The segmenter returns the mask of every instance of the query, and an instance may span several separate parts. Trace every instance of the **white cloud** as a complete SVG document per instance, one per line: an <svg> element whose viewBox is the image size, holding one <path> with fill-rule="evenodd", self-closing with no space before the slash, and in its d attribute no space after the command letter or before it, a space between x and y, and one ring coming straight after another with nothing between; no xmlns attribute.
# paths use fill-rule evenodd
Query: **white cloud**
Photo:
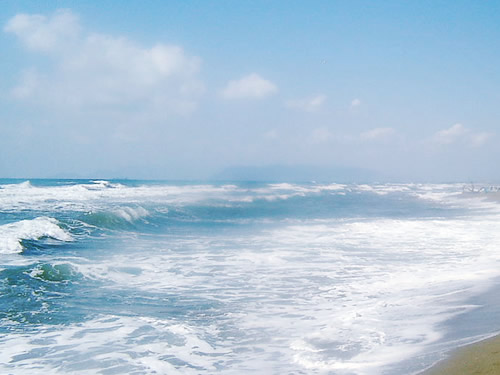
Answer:
<svg viewBox="0 0 500 375"><path fill-rule="evenodd" d="M64 109L108 110L121 109L128 111L171 113L186 113L196 108L196 98L203 90L203 86L197 77L201 62L198 57L188 56L180 46L160 44L151 47L142 47L126 38L94 33L85 32L80 25L77 17L70 10L56 11L51 17L39 15L17 15L7 22L4 31L14 34L29 51L49 53L55 66L46 72L33 68L26 70L20 81L19 85L11 91L17 99L30 100L39 104Z"/></svg>
<svg viewBox="0 0 500 375"><path fill-rule="evenodd" d="M484 132L476 133L459 123L457 123L449 128L436 132L432 138L434 142L439 144L446 145L457 143L464 144L473 147L478 147L482 145L490 139L494 134Z"/></svg>
<svg viewBox="0 0 500 375"><path fill-rule="evenodd" d="M323 105L327 98L325 95L319 95L309 98L299 99L287 101L285 104L287 107L302 110L308 112L317 112Z"/></svg>
<svg viewBox="0 0 500 375"><path fill-rule="evenodd" d="M256 73L252 73L238 80L230 80L221 93L222 97L226 99L242 99L247 98L258 99L263 98L276 93L278 89L276 85L270 81L266 80Z"/></svg>
<svg viewBox="0 0 500 375"><path fill-rule="evenodd" d="M360 134L360 138L363 140L370 140L385 139L389 137L395 133L395 130L392 128L386 127L384 128L375 128L371 130L364 132Z"/></svg>
<svg viewBox="0 0 500 375"><path fill-rule="evenodd" d="M42 15L37 15L19 14L10 19L4 27L4 31L15 34L29 49L37 51L50 51L61 47L75 40L78 36L80 32L80 26L77 18L70 10L58 10L49 18Z"/></svg>
<svg viewBox="0 0 500 375"><path fill-rule="evenodd" d="M482 145L488 141L489 139L493 137L493 134L491 133L482 132L480 133L472 134L471 139L470 137L471 143L471 145L474 147L478 147Z"/></svg>
<svg viewBox="0 0 500 375"><path fill-rule="evenodd" d="M357 98L356 98L352 100L350 104L350 108L352 109L360 106L361 104L361 100Z"/></svg>
<svg viewBox="0 0 500 375"><path fill-rule="evenodd" d="M457 123L449 128L439 131L434 135L434 139L437 143L446 144L450 144L455 142L468 132L462 124Z"/></svg>

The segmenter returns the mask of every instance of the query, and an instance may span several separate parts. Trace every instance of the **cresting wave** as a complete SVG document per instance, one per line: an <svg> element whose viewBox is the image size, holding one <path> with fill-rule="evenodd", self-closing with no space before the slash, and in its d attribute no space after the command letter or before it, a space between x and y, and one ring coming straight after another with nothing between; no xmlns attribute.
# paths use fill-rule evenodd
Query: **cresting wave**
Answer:
<svg viewBox="0 0 500 375"><path fill-rule="evenodd" d="M30 220L22 220L17 222L6 224L0 226L0 254L6 254L19 253L23 251L23 240L37 240L45 238L49 238L64 242L73 241L72 235L60 227L59 223L56 219L48 217L40 217Z"/></svg>
<svg viewBox="0 0 500 375"><path fill-rule="evenodd" d="M138 220L144 220L152 214L146 209L140 206L135 207L123 206L124 207L111 208L107 211L99 210L101 211L89 212L85 213L80 219L85 223L94 226L97 228L116 229L130 229Z"/></svg>

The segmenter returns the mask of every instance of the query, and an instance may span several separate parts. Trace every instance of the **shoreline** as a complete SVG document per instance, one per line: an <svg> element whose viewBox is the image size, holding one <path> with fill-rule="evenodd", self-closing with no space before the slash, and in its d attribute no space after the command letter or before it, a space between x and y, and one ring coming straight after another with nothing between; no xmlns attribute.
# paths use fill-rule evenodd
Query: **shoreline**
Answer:
<svg viewBox="0 0 500 375"><path fill-rule="evenodd" d="M500 332L497 332L476 341L457 347L446 352L443 358L439 360L423 371L417 373L416 375L496 375L500 374ZM465 320L457 327L459 331L467 326L466 330L476 330L472 327L484 325L485 321L491 321L492 316L498 316L500 312L498 300L493 295L494 291L498 291L499 284L498 279L493 286L485 293L472 299L477 303L481 299L479 315L477 309L475 312L467 313L453 320L455 322ZM500 203L500 191L486 191L482 192L464 192L464 196L468 197L475 196L493 202ZM481 318L487 318L481 322ZM480 320L476 320L479 316Z"/></svg>
<svg viewBox="0 0 500 375"><path fill-rule="evenodd" d="M445 322L441 327L446 333L441 342L436 344L429 354L434 353L434 361L430 362L426 369L413 373L415 375L500 375L500 325L498 321L500 314L500 299L499 295L500 285L500 278L496 277L483 292L468 299L467 304L476 307Z"/></svg>
<svg viewBox="0 0 500 375"><path fill-rule="evenodd" d="M500 374L500 333L480 341L463 346L451 351L449 355L444 359L438 362L417 375L496 375Z"/></svg>

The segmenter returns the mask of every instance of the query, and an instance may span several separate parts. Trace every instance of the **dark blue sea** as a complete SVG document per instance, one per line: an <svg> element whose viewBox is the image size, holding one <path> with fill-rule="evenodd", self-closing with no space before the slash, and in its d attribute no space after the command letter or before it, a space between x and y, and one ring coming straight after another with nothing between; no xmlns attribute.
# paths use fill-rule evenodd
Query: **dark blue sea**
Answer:
<svg viewBox="0 0 500 375"><path fill-rule="evenodd" d="M430 365L451 348L492 334L500 329L497 318L490 317L492 323L464 328L452 324L466 316L471 317L492 301L478 298L495 288L500 271L500 205L482 193L463 193L463 184L387 184L191 183L117 180L0 180L0 374L287 374L390 375L413 374Z"/></svg>

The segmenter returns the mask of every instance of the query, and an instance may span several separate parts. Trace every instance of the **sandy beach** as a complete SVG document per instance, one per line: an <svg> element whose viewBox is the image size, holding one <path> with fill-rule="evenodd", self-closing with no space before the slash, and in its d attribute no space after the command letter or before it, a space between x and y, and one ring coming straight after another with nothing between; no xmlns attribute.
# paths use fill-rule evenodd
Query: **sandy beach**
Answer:
<svg viewBox="0 0 500 375"><path fill-rule="evenodd" d="M500 374L500 335L460 348L451 354L449 358L440 362L420 375L496 375Z"/></svg>

